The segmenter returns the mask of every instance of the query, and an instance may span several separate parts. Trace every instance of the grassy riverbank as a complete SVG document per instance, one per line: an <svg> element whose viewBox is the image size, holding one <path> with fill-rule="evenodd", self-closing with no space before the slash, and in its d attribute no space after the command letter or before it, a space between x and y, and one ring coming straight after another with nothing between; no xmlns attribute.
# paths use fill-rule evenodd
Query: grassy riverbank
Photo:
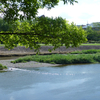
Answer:
<svg viewBox="0 0 100 100"><path fill-rule="evenodd" d="M16 61L10 61L13 63L19 63L23 62L26 63L24 62L34 61L46 63L57 64L72 64L87 63L95 63L100 62L100 53L96 52L93 53L92 51L93 51L95 50L90 50L92 53L93 54L89 53L91 54L87 53L89 54L78 54L78 52L76 56L76 54L66 54L68 55L63 54L59 54L45 55L38 55L28 56L21 58L14 60ZM88 50L85 50L85 53L87 51L88 53Z"/></svg>
<svg viewBox="0 0 100 100"><path fill-rule="evenodd" d="M70 53L72 54L93 54L100 53L100 49L91 49L89 50L76 51Z"/></svg>

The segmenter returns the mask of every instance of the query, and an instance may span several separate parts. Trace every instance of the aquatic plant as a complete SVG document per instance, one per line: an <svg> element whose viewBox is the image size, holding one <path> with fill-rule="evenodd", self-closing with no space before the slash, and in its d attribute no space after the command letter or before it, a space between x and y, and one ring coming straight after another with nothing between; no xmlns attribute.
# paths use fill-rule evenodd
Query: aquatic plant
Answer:
<svg viewBox="0 0 100 100"><path fill-rule="evenodd" d="M7 66L2 66L4 65L0 64L0 70L7 69Z"/></svg>

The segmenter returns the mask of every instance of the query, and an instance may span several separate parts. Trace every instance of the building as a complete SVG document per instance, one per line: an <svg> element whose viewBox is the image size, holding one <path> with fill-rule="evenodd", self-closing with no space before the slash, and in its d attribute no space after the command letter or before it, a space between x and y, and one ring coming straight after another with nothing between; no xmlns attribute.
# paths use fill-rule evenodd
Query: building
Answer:
<svg viewBox="0 0 100 100"><path fill-rule="evenodd" d="M85 31L87 28L88 27L92 27L92 29L96 30L100 30L100 22L96 22L94 23L88 24L82 27Z"/></svg>

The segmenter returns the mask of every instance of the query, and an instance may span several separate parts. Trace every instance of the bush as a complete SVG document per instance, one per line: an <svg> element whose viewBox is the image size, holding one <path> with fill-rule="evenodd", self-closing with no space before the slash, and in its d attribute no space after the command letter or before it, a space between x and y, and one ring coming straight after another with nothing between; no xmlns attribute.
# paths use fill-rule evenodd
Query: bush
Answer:
<svg viewBox="0 0 100 100"><path fill-rule="evenodd" d="M94 60L97 60L95 61L100 62L100 55L96 56L94 56Z"/></svg>
<svg viewBox="0 0 100 100"><path fill-rule="evenodd" d="M82 51L84 55L85 54L93 54L98 52L98 50L93 49L91 50L84 50Z"/></svg>
<svg viewBox="0 0 100 100"><path fill-rule="evenodd" d="M54 62L50 62L50 64L56 64Z"/></svg>

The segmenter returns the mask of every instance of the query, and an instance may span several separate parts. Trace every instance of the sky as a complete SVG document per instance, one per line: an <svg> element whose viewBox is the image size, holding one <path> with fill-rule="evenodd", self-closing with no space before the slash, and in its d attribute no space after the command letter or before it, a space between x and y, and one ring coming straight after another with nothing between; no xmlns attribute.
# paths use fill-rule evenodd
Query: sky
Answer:
<svg viewBox="0 0 100 100"><path fill-rule="evenodd" d="M51 9L52 10L47 10L46 8L42 9L39 9L38 12L38 16L45 15L47 17L54 17L52 18L58 17L58 16L63 18L67 20L68 22L69 20L69 23L73 22L77 25L86 25L87 23L90 24L93 22L100 22L100 10L99 12L100 8L100 0L77 0L78 2L79 3L74 3L74 5L73 5L68 4L64 5L63 2L59 2L59 5L58 6L54 6L56 7Z"/></svg>

